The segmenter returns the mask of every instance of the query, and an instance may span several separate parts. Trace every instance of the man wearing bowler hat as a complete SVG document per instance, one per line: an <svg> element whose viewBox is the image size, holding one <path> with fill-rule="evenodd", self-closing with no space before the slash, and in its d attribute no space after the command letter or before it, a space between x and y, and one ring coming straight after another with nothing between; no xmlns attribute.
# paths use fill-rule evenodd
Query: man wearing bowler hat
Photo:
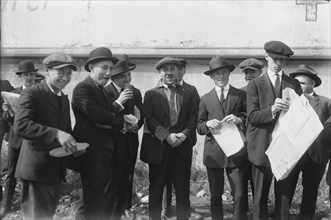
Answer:
<svg viewBox="0 0 331 220"><path fill-rule="evenodd" d="M214 81L215 87L209 92L201 97L198 119L197 130L200 135L206 135L204 147L203 162L207 169L207 172L211 196L210 201L211 215L213 220L223 219L223 213L222 196L224 188L224 169L228 177L231 188L234 201L234 207L233 220L246 219L245 201L246 202L244 193L246 184L245 169L247 161L246 151L245 147L231 157L227 157L212 135L212 130L221 128L222 123L232 123L236 125L243 136L245 120L242 113L246 111L245 106L245 92L234 87L229 84L229 78L230 74L236 67L228 63L227 60L219 56L214 56L209 63L209 70L204 73Z"/></svg>
<svg viewBox="0 0 331 220"><path fill-rule="evenodd" d="M132 189L134 170L136 161L139 142L138 137L138 131L144 123L144 116L145 112L140 91L131 84L131 71L135 69L136 65L130 60L128 56L124 54L119 56L119 62L114 65L111 71L111 83L104 88L115 100L119 97L121 93L129 91L132 96L131 98L120 103L123 107L121 113L126 120L124 128L115 138L115 145L120 146L117 150L120 174L120 181L113 191L116 193L116 204L114 204L113 212L113 219L119 218L123 214L128 218L134 217L131 211Z"/></svg>
<svg viewBox="0 0 331 220"><path fill-rule="evenodd" d="M4 112L2 116L4 121L8 123L12 127L10 127L8 143L7 175L5 181L5 185L3 205L3 209L1 213L1 219L11 210L12 202L15 190L16 184L15 172L16 166L18 159L23 138L17 136L13 131L13 125L15 113L10 104L8 103L3 103L2 108ZM12 93L20 94L24 89L33 86L35 83L37 69L35 69L33 62L29 60L24 60L26 61L21 61L18 65L18 70L15 74L22 80L22 86L15 88Z"/></svg>
<svg viewBox="0 0 331 220"><path fill-rule="evenodd" d="M289 209L291 204L299 175L302 171L302 183L303 189L302 194L302 198L299 215L301 219L314 219L319 184L324 174L331 150L329 143L323 143L324 135L323 131L312 144L298 162L285 180L278 181L280 198L282 204L288 204L288 206L281 206L281 213L289 213ZM321 80L317 74L316 70L309 66L304 64L302 64L297 67L296 71L289 75L299 81L303 93L309 101L310 104L317 114L322 124L324 124L331 116L331 102L330 98L319 95L313 89L321 85Z"/></svg>
<svg viewBox="0 0 331 220"><path fill-rule="evenodd" d="M70 110L68 97L61 92L71 80L72 70L76 71L77 68L71 56L61 53L56 53L50 55L43 60L43 64L46 68L46 80L43 82L25 89L21 92L13 126L13 131L19 136L23 138L21 149L16 168L15 177L21 179L22 187L21 206L24 219L51 219L54 215L60 194L60 186L65 177L66 171L66 157L55 157L50 155L51 150L58 148L65 152L77 153L76 141L71 135L71 129Z"/></svg>
<svg viewBox="0 0 331 220"><path fill-rule="evenodd" d="M118 170L119 164L117 153L118 149L114 142L114 138L123 127L123 117L120 116L120 112L123 108L121 104L133 96L129 91L124 92L115 100L106 92L104 88L111 76L110 74L113 67L119 60L112 55L111 49L104 47L100 47L91 51L88 59L84 66L85 70L89 72L89 76L74 88L72 99L72 108L76 119L76 123L73 132L73 136L80 142L85 142L90 145L87 149L85 154L75 158L71 158L70 164L70 168L80 172L82 184L83 196L83 203L80 204L76 213L76 219L97 219L110 218L112 211L113 204L115 200L113 191L114 185L118 180L119 176Z"/></svg>
<svg viewBox="0 0 331 220"><path fill-rule="evenodd" d="M252 164L252 171L254 190L253 219L268 219L268 206L267 204L269 191L273 175L271 169L269 160L265 152L270 144L274 127L279 115L282 110L286 111L290 105L287 101L282 99L282 89L287 87L294 89L297 94L301 95L302 91L298 81L286 75L282 69L287 59L295 53L285 44L279 41L270 41L264 44L265 54L265 58L267 61L267 69L261 76L254 79L249 82L247 88L247 115L248 125L246 134L248 155L249 159ZM279 214L281 204L277 193L277 182L275 191L276 197L276 215L281 215Z"/></svg>
<svg viewBox="0 0 331 220"><path fill-rule="evenodd" d="M242 70L245 76L245 79L247 83L251 80L261 75L263 66L263 62L254 58L250 58L243 61L239 64L239 66ZM241 89L245 91L247 90L247 85L241 88Z"/></svg>
<svg viewBox="0 0 331 220"><path fill-rule="evenodd" d="M161 215L162 193L170 172L172 175L172 181L174 185L176 197L176 203L177 219L188 219L189 198L190 184L190 170L192 158L192 149L194 145L194 134L196 126L198 104L193 94L182 86L177 84L178 74L178 59L170 57L165 57L155 64L161 80L161 85L145 92L144 103L146 110L146 128L149 132L146 131L143 136L140 158L149 165L149 178L150 182L149 191L149 211L150 219L160 219Z"/></svg>

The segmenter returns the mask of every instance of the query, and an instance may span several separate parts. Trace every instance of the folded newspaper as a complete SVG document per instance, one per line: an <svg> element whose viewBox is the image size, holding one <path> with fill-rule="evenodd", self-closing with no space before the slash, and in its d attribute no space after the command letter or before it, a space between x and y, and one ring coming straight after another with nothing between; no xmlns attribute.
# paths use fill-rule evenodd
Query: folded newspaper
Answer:
<svg viewBox="0 0 331 220"><path fill-rule="evenodd" d="M290 105L288 111L281 113L274 129L272 136L272 141L266 152L270 162L272 171L276 179L279 180L286 178L303 155L315 140L323 129L323 125L320 121L318 116L314 110L310 105L308 100L304 95L298 96L293 89L286 88L283 92L283 99L285 94L286 98L285 99L289 101Z"/></svg>
<svg viewBox="0 0 331 220"><path fill-rule="evenodd" d="M20 95L16 93L6 92L2 91L4 92L1 92L1 95L4 101L4 103L6 103L10 104L14 112L16 112L17 106L18 106L18 102Z"/></svg>

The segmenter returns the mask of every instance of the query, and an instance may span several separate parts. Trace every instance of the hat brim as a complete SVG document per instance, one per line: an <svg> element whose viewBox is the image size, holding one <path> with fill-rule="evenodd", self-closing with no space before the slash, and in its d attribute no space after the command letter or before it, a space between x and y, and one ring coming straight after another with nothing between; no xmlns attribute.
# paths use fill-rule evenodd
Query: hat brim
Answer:
<svg viewBox="0 0 331 220"><path fill-rule="evenodd" d="M281 58L288 59L291 57L289 56L278 54L267 52L268 55L273 58Z"/></svg>
<svg viewBox="0 0 331 220"><path fill-rule="evenodd" d="M314 87L319 87L317 86L321 85L321 80L317 75L313 75L309 73L305 72L296 72L288 74L291 75L289 76L295 78L296 76L303 75L307 76L315 81L315 83Z"/></svg>
<svg viewBox="0 0 331 220"><path fill-rule="evenodd" d="M67 64L55 65L57 66L52 66L52 68L58 69L69 66L73 69L71 70L77 71L77 68L75 64L71 63L65 63Z"/></svg>
<svg viewBox="0 0 331 220"><path fill-rule="evenodd" d="M206 75L209 75L214 72L221 69L225 69L226 68L230 70L231 73L235 68L235 66L233 65L228 65L220 67L213 69L209 70L203 73Z"/></svg>
<svg viewBox="0 0 331 220"><path fill-rule="evenodd" d="M241 70L243 71L247 69L258 70L260 70L260 69L250 66L248 66L244 68Z"/></svg>
<svg viewBox="0 0 331 220"><path fill-rule="evenodd" d="M36 72L40 69L34 69L36 70L32 70L20 71L16 72L16 75L21 75L23 73L35 71L33 72Z"/></svg>
<svg viewBox="0 0 331 220"><path fill-rule="evenodd" d="M129 69L123 71L113 74L111 74L111 78L112 77L125 73L129 71L133 71L131 70L135 69L136 66L132 66L131 68L129 65Z"/></svg>
<svg viewBox="0 0 331 220"><path fill-rule="evenodd" d="M90 72L90 70L88 66L91 63L99 62L100 61L107 60L111 61L115 64L119 61L118 59L114 57L112 58L102 56L100 57L95 57L91 59L90 59L85 63L84 67L86 71Z"/></svg>

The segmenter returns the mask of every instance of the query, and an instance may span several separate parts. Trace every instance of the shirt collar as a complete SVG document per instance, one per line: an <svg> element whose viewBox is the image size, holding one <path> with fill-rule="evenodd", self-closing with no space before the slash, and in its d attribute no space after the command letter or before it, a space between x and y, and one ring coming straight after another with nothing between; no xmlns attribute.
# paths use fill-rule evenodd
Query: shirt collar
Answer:
<svg viewBox="0 0 331 220"><path fill-rule="evenodd" d="M281 77L282 77L283 71L282 70L277 73L274 72L268 69L267 68L267 72L270 78L275 77L276 73L277 74Z"/></svg>
<svg viewBox="0 0 331 220"><path fill-rule="evenodd" d="M170 89L168 88L170 87L162 82L161 85L162 86L166 89ZM176 83L175 83L171 86L173 86L174 89L176 87Z"/></svg>
<svg viewBox="0 0 331 220"><path fill-rule="evenodd" d="M58 93L55 93L55 92L51 86L46 82L47 86L49 87L53 94L57 95L58 96L62 96L62 92L60 89Z"/></svg>
<svg viewBox="0 0 331 220"><path fill-rule="evenodd" d="M184 81L182 80L177 83L177 84L183 86Z"/></svg>
<svg viewBox="0 0 331 220"><path fill-rule="evenodd" d="M22 87L22 91L23 90L27 88L23 83Z"/></svg>
<svg viewBox="0 0 331 220"><path fill-rule="evenodd" d="M228 91L230 87L228 82L223 88L223 91ZM215 85L215 88L216 92L221 92L222 88L218 86Z"/></svg>
<svg viewBox="0 0 331 220"><path fill-rule="evenodd" d="M114 83L113 81L112 83L116 89L119 93L121 92L122 88L121 88Z"/></svg>

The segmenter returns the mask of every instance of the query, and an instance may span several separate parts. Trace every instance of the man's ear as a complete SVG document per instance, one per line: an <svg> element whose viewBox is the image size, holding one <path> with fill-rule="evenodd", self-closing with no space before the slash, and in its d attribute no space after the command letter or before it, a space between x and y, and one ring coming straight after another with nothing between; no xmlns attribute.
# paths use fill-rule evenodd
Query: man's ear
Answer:
<svg viewBox="0 0 331 220"><path fill-rule="evenodd" d="M265 58L268 62L269 56L266 52L265 54Z"/></svg>

